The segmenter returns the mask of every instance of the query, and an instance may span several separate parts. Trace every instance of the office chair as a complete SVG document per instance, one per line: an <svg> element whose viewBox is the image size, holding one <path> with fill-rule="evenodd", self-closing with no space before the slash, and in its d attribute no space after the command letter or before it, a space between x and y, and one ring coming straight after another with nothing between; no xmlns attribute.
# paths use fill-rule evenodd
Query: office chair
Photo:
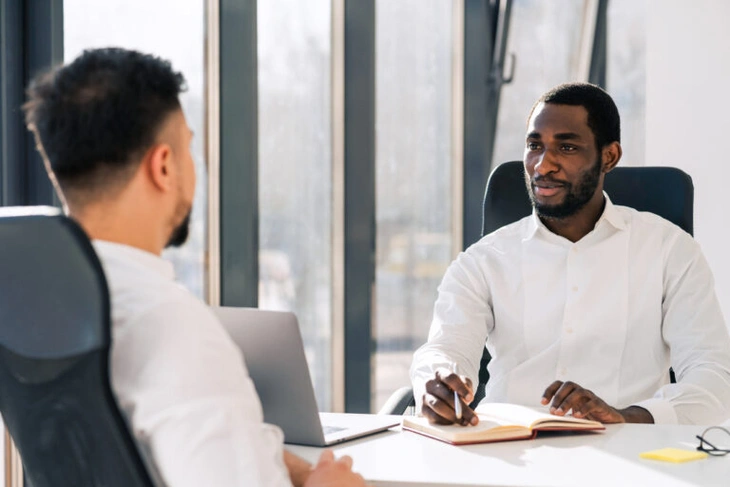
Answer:
<svg viewBox="0 0 730 487"><path fill-rule="evenodd" d="M56 487L61 485L119 487L153 485L115 401L109 384L110 304L107 286L101 265L89 240L79 225L53 208L43 207L0 208L0 398L0 413L18 449L24 465L26 482L33 487Z"/></svg>
<svg viewBox="0 0 730 487"><path fill-rule="evenodd" d="M691 177L677 168L665 167L618 167L605 176L604 189L614 204L654 213L677 225L691 235L693 234L693 207L694 189ZM531 214L532 208L527 192L522 161L505 162L494 169L487 183L483 204L482 235L486 235L505 225L513 223ZM386 414L401 414L416 403L410 387L402 387L391 395L379 412ZM484 397L486 384L489 378L487 366L491 358L485 347L480 363L479 380L471 407L476 406ZM675 382L673 371L669 370L671 382Z"/></svg>

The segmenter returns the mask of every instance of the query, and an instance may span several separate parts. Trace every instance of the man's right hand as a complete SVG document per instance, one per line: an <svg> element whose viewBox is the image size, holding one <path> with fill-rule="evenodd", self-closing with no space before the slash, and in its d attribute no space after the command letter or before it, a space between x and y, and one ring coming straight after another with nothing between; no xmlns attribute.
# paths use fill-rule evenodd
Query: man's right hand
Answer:
<svg viewBox="0 0 730 487"><path fill-rule="evenodd" d="M470 379L464 376L460 376L444 368L440 368L435 373L434 377L426 382L426 391L422 398L422 413L431 423L446 424L476 425L479 421L475 412L467 406L473 399L473 387ZM457 420L454 407L454 390L460 396L462 415L461 420Z"/></svg>
<svg viewBox="0 0 730 487"><path fill-rule="evenodd" d="M352 459L348 456L343 456L338 459L334 459L334 453L330 450L325 450L322 454L317 464L313 469L303 487L366 487L365 481L361 475L357 474L352 471Z"/></svg>

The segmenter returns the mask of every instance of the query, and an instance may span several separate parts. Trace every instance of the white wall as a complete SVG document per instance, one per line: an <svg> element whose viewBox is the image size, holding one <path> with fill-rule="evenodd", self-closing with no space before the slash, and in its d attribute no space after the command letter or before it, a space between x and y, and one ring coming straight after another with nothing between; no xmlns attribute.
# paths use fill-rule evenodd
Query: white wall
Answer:
<svg viewBox="0 0 730 487"><path fill-rule="evenodd" d="M730 320L730 253L728 245L730 213L730 31L727 21L730 17L730 2L723 0L651 0L649 4L647 25L646 120L646 165L669 165L681 168L692 176L695 186L695 236L702 246L715 275L717 292L726 320Z"/></svg>

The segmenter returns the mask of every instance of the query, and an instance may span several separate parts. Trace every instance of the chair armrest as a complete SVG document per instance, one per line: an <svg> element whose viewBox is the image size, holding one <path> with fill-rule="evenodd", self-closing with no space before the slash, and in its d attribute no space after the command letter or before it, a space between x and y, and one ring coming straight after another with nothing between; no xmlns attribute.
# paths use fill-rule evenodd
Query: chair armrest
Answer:
<svg viewBox="0 0 730 487"><path fill-rule="evenodd" d="M409 406L415 406L415 401L413 395L413 391L411 387L404 386L394 392L379 411L378 414L403 415Z"/></svg>

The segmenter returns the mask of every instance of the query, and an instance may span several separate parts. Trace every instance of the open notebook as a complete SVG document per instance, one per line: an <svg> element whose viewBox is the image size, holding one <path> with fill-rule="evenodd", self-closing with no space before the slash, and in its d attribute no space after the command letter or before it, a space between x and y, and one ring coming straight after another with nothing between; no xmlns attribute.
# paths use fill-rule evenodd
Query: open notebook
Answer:
<svg viewBox="0 0 730 487"><path fill-rule="evenodd" d="M534 438L539 431L594 431L606 429L602 423L584 419L580 419L569 416L559 416L553 415L523 406L503 403L489 403L479 405L476 410L480 420L479 424L475 426L445 425L429 424L427 418L420 416L404 417L402 421L402 428L455 445L493 442Z"/></svg>

